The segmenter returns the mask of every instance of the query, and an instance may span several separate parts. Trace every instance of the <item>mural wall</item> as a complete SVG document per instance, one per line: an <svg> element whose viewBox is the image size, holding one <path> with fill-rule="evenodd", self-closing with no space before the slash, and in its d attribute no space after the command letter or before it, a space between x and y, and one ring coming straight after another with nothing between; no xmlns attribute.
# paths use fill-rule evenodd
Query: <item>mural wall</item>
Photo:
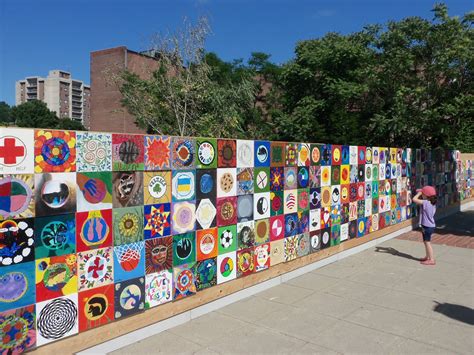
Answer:
<svg viewBox="0 0 474 355"><path fill-rule="evenodd" d="M415 216L417 212L411 200L415 188L425 184L436 185L439 197L439 208L471 196L472 162L461 163L458 152L340 145L113 134L87 132L17 129L0 129L0 345L2 353L19 352L73 335L169 302L176 302L210 287L266 270L274 266L342 243L352 238L363 238L370 233Z"/></svg>

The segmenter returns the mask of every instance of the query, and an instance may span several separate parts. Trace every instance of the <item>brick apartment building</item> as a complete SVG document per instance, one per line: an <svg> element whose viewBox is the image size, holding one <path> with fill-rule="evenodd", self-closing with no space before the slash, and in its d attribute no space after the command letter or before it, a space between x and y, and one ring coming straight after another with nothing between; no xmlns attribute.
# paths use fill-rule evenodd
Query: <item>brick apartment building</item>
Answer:
<svg viewBox="0 0 474 355"><path fill-rule="evenodd" d="M51 70L46 78L35 76L25 78L16 82L16 106L26 102L34 100L39 100L45 102L48 108L56 113L59 118L70 118L84 124L90 121L90 87L79 80L73 79L70 73L62 70Z"/></svg>
<svg viewBox="0 0 474 355"><path fill-rule="evenodd" d="M151 72L157 69L159 63L153 57L145 54L129 50L124 46L91 52L90 58L91 100L91 109L90 122L86 122L86 127L93 131L102 131L132 133L145 133L145 131L137 126L134 118L121 104L121 100L122 96L117 86L110 79L111 74L127 69L137 74L143 78L148 78Z"/></svg>

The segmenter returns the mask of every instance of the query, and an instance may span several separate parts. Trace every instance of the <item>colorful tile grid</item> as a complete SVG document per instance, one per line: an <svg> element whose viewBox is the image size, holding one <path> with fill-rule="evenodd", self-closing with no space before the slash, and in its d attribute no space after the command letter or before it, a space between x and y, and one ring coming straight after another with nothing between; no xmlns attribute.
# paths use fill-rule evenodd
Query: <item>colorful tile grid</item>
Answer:
<svg viewBox="0 0 474 355"><path fill-rule="evenodd" d="M191 296L203 290L339 244L400 222L418 214L411 200L416 187L428 184L437 186L439 208L471 196L473 161L461 162L459 152L453 151L259 141L134 135L48 130L0 129L0 333L2 353L17 353L81 332L165 303Z"/></svg>

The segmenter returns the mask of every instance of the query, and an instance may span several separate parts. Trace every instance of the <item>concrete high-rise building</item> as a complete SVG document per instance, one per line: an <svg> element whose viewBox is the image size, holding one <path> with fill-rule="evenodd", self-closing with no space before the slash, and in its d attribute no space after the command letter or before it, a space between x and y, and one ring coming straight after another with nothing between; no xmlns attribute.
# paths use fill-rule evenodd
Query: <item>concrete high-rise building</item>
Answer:
<svg viewBox="0 0 474 355"><path fill-rule="evenodd" d="M150 78L150 73L158 68L158 61L149 53L143 52L141 53L129 50L124 46L91 52L90 57L90 67L91 89L93 93L91 100L91 112L90 129L96 131L104 131L134 133L147 133L135 124L135 119L121 104L122 95L117 85L111 81L111 75L116 74L123 70L128 70L145 79Z"/></svg>
<svg viewBox="0 0 474 355"><path fill-rule="evenodd" d="M91 94L90 87L81 81L73 79L70 73L62 70L51 70L46 78L38 77L28 77L22 80L16 82L16 105L18 105L33 100L39 100L45 102L50 110L55 112L59 118L70 118L82 123L87 128L90 121L90 104Z"/></svg>

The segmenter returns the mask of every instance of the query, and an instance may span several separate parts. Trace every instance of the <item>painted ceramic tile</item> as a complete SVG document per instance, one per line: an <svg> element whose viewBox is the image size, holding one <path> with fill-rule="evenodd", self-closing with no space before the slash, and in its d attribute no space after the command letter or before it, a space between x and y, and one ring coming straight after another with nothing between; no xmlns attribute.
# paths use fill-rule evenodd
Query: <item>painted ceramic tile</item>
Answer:
<svg viewBox="0 0 474 355"><path fill-rule="evenodd" d="M196 240L195 233L193 232L191 233L181 234L173 236L173 266L177 266L182 265L188 263L192 263L196 261Z"/></svg>
<svg viewBox="0 0 474 355"><path fill-rule="evenodd" d="M274 192L270 192L270 215L273 216L280 215L284 213L283 192L284 191L278 191Z"/></svg>
<svg viewBox="0 0 474 355"><path fill-rule="evenodd" d="M218 168L236 168L236 154L237 148L235 140L218 139L217 143L218 149Z"/></svg>
<svg viewBox="0 0 474 355"><path fill-rule="evenodd" d="M330 245L331 228L329 227L322 230L321 231L321 249L325 249L329 247Z"/></svg>
<svg viewBox="0 0 474 355"><path fill-rule="evenodd" d="M365 235L366 228L367 218L363 217L362 218L358 218L358 226L357 237L361 237Z"/></svg>
<svg viewBox="0 0 474 355"><path fill-rule="evenodd" d="M340 183L343 184L349 184L350 182L350 165L343 165L341 166L340 175Z"/></svg>
<svg viewBox="0 0 474 355"><path fill-rule="evenodd" d="M356 146L350 146L349 149L349 164L353 165L357 165L358 163L358 147Z"/></svg>
<svg viewBox="0 0 474 355"><path fill-rule="evenodd" d="M83 291L78 294L79 326L79 333L111 322L114 320L114 285L111 284L106 286L101 287L90 290Z"/></svg>
<svg viewBox="0 0 474 355"><path fill-rule="evenodd" d="M341 163L342 165L346 165L350 164L350 147L345 145L344 144L341 148Z"/></svg>
<svg viewBox="0 0 474 355"><path fill-rule="evenodd" d="M171 161L173 169L187 169L194 168L196 164L196 149L195 142L194 138L178 137L173 137L171 144Z"/></svg>
<svg viewBox="0 0 474 355"><path fill-rule="evenodd" d="M269 167L270 165L270 144L272 144L268 141L255 141L254 144L254 150L255 154L254 159L255 167Z"/></svg>
<svg viewBox="0 0 474 355"><path fill-rule="evenodd" d="M150 135L144 137L144 156L145 170L152 171L169 169L171 167L170 164L171 151L170 147L171 143L171 137L163 136Z"/></svg>
<svg viewBox="0 0 474 355"><path fill-rule="evenodd" d="M284 213L287 214L293 213L297 212L298 207L297 198L297 189L293 189L295 190L285 190L284 193Z"/></svg>
<svg viewBox="0 0 474 355"><path fill-rule="evenodd" d="M218 228L218 253L221 255L233 251L237 250L237 239L238 241L237 232L237 225L231 225L227 226Z"/></svg>
<svg viewBox="0 0 474 355"><path fill-rule="evenodd" d="M217 182L216 178L217 174L217 169L199 169L196 173L196 199L200 200L203 199L208 199L215 200L217 193Z"/></svg>
<svg viewBox="0 0 474 355"><path fill-rule="evenodd" d="M20 354L25 352L34 347L36 343L36 332L35 317L36 319L35 305L30 305L25 307L15 309L4 312L0 312L0 335L2 340L1 344L2 354Z"/></svg>
<svg viewBox="0 0 474 355"><path fill-rule="evenodd" d="M280 216L275 216L271 217L269 221L270 227L270 240L273 241L278 240L284 238L285 234L285 216L283 215L278 215Z"/></svg>
<svg viewBox="0 0 474 355"><path fill-rule="evenodd" d="M332 162L332 148L330 144L326 144L321 146L321 165L326 166L330 166Z"/></svg>
<svg viewBox="0 0 474 355"><path fill-rule="evenodd" d="M132 315L144 310L145 308L145 277L144 276L124 281L123 282L115 283L114 294L114 301L115 317L116 319Z"/></svg>
<svg viewBox="0 0 474 355"><path fill-rule="evenodd" d="M253 199L254 203L253 208L253 215L255 220L259 220L265 218L269 218L270 216L270 203L271 205L270 196L270 192L264 192L262 193L258 193L254 194L254 198Z"/></svg>
<svg viewBox="0 0 474 355"><path fill-rule="evenodd" d="M145 277L146 281L145 288L145 308L147 309L172 301L173 297L173 277L172 270L165 269L159 272L148 274Z"/></svg>
<svg viewBox="0 0 474 355"><path fill-rule="evenodd" d="M314 209L322 207L321 206L322 199L321 192L321 188L311 188L310 191L309 199L310 205L310 209Z"/></svg>
<svg viewBox="0 0 474 355"><path fill-rule="evenodd" d="M237 223L237 197L225 197L223 198L217 198L217 224L220 228L220 226L225 226L232 225Z"/></svg>
<svg viewBox="0 0 474 355"><path fill-rule="evenodd" d="M345 203L349 203L350 201L350 184L344 184L346 185L341 185L340 194L340 202L344 204Z"/></svg>
<svg viewBox="0 0 474 355"><path fill-rule="evenodd" d="M310 145L306 143L299 143L298 146L298 166L309 166L310 164Z"/></svg>
<svg viewBox="0 0 474 355"><path fill-rule="evenodd" d="M299 234L297 237L297 256L300 257L308 255L310 252L310 241L309 234L307 233L302 233L304 234Z"/></svg>
<svg viewBox="0 0 474 355"><path fill-rule="evenodd" d="M296 259L297 257L298 238L295 234L295 236L288 237L284 239L284 261L287 262Z"/></svg>
<svg viewBox="0 0 474 355"><path fill-rule="evenodd" d="M237 216L238 222L244 222L249 221L253 219L253 203L254 205L253 199L254 201L253 195L243 195L237 197Z"/></svg>
<svg viewBox="0 0 474 355"><path fill-rule="evenodd" d="M89 172L112 171L112 135L109 133L81 132L77 132L76 152L77 154L77 172Z"/></svg>
<svg viewBox="0 0 474 355"><path fill-rule="evenodd" d="M321 186L323 187L330 186L331 182L331 166L322 166L321 171Z"/></svg>
<svg viewBox="0 0 474 355"><path fill-rule="evenodd" d="M217 170L217 197L236 196L237 192L237 184L236 169L232 168L221 168Z"/></svg>
<svg viewBox="0 0 474 355"><path fill-rule="evenodd" d="M143 240L143 236L144 214L142 205L137 207L119 208L113 210L114 240L114 244L115 246L137 242Z"/></svg>
<svg viewBox="0 0 474 355"><path fill-rule="evenodd" d="M89 173L76 173L76 179L78 188L77 193L77 211L79 212L112 208L112 172L91 172Z"/></svg>
<svg viewBox="0 0 474 355"><path fill-rule="evenodd" d="M76 171L76 133L72 131L40 130L35 130L35 173L50 172L72 172Z"/></svg>
<svg viewBox="0 0 474 355"><path fill-rule="evenodd" d="M285 214L284 219L285 217L285 237L288 237L296 235L298 231L298 218L297 213L293 213L289 214Z"/></svg>
<svg viewBox="0 0 474 355"><path fill-rule="evenodd" d="M270 242L270 223L269 219L261 219L257 221L255 221L255 245L259 245Z"/></svg>
<svg viewBox="0 0 474 355"><path fill-rule="evenodd" d="M173 299L176 300L191 296L196 293L196 266L194 262L189 264L184 264L173 268L174 291L173 295Z"/></svg>
<svg viewBox="0 0 474 355"><path fill-rule="evenodd" d="M0 267L8 266L32 261L35 259L34 238L34 218L28 218L26 219L8 219L0 222Z"/></svg>
<svg viewBox="0 0 474 355"><path fill-rule="evenodd" d="M341 242L345 241L349 239L349 224L347 223L343 224L341 224L340 229L340 240ZM377 217L378 219L378 216Z"/></svg>
<svg viewBox="0 0 474 355"><path fill-rule="evenodd" d="M144 172L144 204L168 203L171 202L172 195L171 192L172 188L171 179L171 171L158 171L154 172Z"/></svg>
<svg viewBox="0 0 474 355"><path fill-rule="evenodd" d="M80 291L114 283L113 266L113 256L112 247L107 247L105 248L82 252L77 254L78 276L78 290Z"/></svg>
<svg viewBox="0 0 474 355"><path fill-rule="evenodd" d="M285 150L285 166L290 167L292 167L297 166L298 154L298 145L295 143L286 143Z"/></svg>
<svg viewBox="0 0 474 355"><path fill-rule="evenodd" d="M119 282L133 278L139 277L145 274L145 258L144 241L121 245L114 247L114 281Z"/></svg>
<svg viewBox="0 0 474 355"><path fill-rule="evenodd" d="M253 220L251 221L243 222L237 224L238 242L238 249L243 249L253 247L255 244L255 225Z"/></svg>
<svg viewBox="0 0 474 355"><path fill-rule="evenodd" d="M321 208L321 217L320 221L321 225L321 229L323 229L331 226L331 208L329 207L325 207Z"/></svg>
<svg viewBox="0 0 474 355"><path fill-rule="evenodd" d="M0 175L0 220L11 218L24 218L33 217L35 214L34 180L34 174L26 174L24 175Z"/></svg>
<svg viewBox="0 0 474 355"><path fill-rule="evenodd" d="M75 214L66 214L64 215L36 218L35 221L35 254L37 259L41 258L74 253L76 252Z"/></svg>
<svg viewBox="0 0 474 355"><path fill-rule="evenodd" d="M298 212L297 215L298 219L297 232L298 234L305 233L309 232L309 211L305 211L303 212Z"/></svg>
<svg viewBox="0 0 474 355"><path fill-rule="evenodd" d="M202 229L207 229L211 227L216 227L216 218L217 210L216 208L210 199L206 198L197 202L196 216L197 228Z"/></svg>
<svg viewBox="0 0 474 355"><path fill-rule="evenodd" d="M192 202L179 202L172 204L172 234L180 233L184 233L189 231L193 231L195 228L196 215L195 210L195 204Z"/></svg>
<svg viewBox="0 0 474 355"><path fill-rule="evenodd" d="M309 187L309 172L308 167L299 167L297 173L297 187L300 188L305 188Z"/></svg>
<svg viewBox="0 0 474 355"><path fill-rule="evenodd" d="M6 129L0 128L0 175L5 173L12 174L18 173L21 174L30 174L34 173L34 130L26 129Z"/></svg>
<svg viewBox="0 0 474 355"><path fill-rule="evenodd" d="M205 260L199 261L196 264L196 290L200 291L213 286L217 285L217 258L213 257Z"/></svg>
<svg viewBox="0 0 474 355"><path fill-rule="evenodd" d="M320 250L321 248L321 236L320 231L310 232L310 253L314 253Z"/></svg>
<svg viewBox="0 0 474 355"><path fill-rule="evenodd" d="M357 147L358 157L358 162L356 163L360 164L358 165L365 164L366 160L366 147L364 146L359 146Z"/></svg>
<svg viewBox="0 0 474 355"><path fill-rule="evenodd" d="M237 168L237 175L236 173L237 181L237 195L253 194L254 190L254 173L253 168Z"/></svg>
<svg viewBox="0 0 474 355"><path fill-rule="evenodd" d="M341 198L340 185L335 185L331 186L331 206L334 205L340 204L341 200Z"/></svg>
<svg viewBox="0 0 474 355"><path fill-rule="evenodd" d="M214 138L196 138L196 168L200 169L211 168L217 168L217 140Z"/></svg>
<svg viewBox="0 0 474 355"><path fill-rule="evenodd" d="M248 249L244 249L237 251L237 277L242 277L247 276L255 272L255 264L254 249L252 248L246 248Z"/></svg>
<svg viewBox="0 0 474 355"><path fill-rule="evenodd" d="M340 243L340 225L332 225L331 230L331 238L330 245L332 246L339 245Z"/></svg>
<svg viewBox="0 0 474 355"><path fill-rule="evenodd" d="M310 154L311 161L311 165L314 166L319 166L321 163L321 145L313 144L310 145L311 156Z"/></svg>
<svg viewBox="0 0 474 355"><path fill-rule="evenodd" d="M164 270L171 269L173 265L173 236L168 237L156 238L145 240L145 270L146 274L158 273Z"/></svg>
<svg viewBox="0 0 474 355"><path fill-rule="evenodd" d="M321 229L321 214L320 209L314 209L309 211L309 228L310 232L317 231L320 229Z"/></svg>
<svg viewBox="0 0 474 355"><path fill-rule="evenodd" d="M279 239L281 240L272 241L270 244L270 249L271 247L270 254L270 265L273 266L278 264L284 262L284 239Z"/></svg>
<svg viewBox="0 0 474 355"><path fill-rule="evenodd" d="M217 256L217 284L221 284L228 281L232 280L236 278L236 272L237 268L236 259L236 251L231 252L220 255Z"/></svg>
<svg viewBox="0 0 474 355"><path fill-rule="evenodd" d="M113 190L113 207L115 208L135 206L143 205L144 198L143 195L143 172L133 171L124 171L120 172L113 172L112 178Z"/></svg>
<svg viewBox="0 0 474 355"><path fill-rule="evenodd" d="M113 236L112 221L112 209L95 211L85 212L76 213L76 241L77 243L76 248L78 252L110 246L112 245Z"/></svg>
<svg viewBox="0 0 474 355"><path fill-rule="evenodd" d="M283 142L271 142L270 152L271 164L272 167L284 167L285 165L285 158L286 144Z"/></svg>
<svg viewBox="0 0 474 355"><path fill-rule="evenodd" d="M254 191L255 193L264 192L269 192L270 190L270 168L255 168L254 171Z"/></svg>
<svg viewBox="0 0 474 355"><path fill-rule="evenodd" d="M254 261L255 267L255 272L259 272L268 269L270 266L270 255L271 257L270 243L266 243L255 247L254 255L255 259Z"/></svg>
<svg viewBox="0 0 474 355"><path fill-rule="evenodd" d="M72 213L76 212L76 173L44 173L44 174L35 174L35 186L36 194L35 198L36 202L35 207L35 212L36 216L47 216L68 213Z"/></svg>
<svg viewBox="0 0 474 355"><path fill-rule="evenodd" d="M171 207L169 203L163 203L165 204L147 205L144 206L144 224L143 233L145 239L168 236L171 232Z"/></svg>
<svg viewBox="0 0 474 355"><path fill-rule="evenodd" d="M144 170L144 139L142 135L120 134L112 134L112 154L113 170L118 171L127 171Z"/></svg>
<svg viewBox="0 0 474 355"><path fill-rule="evenodd" d="M310 200L309 189L298 189L297 197L298 207L298 211L300 212L309 210Z"/></svg>
<svg viewBox="0 0 474 355"><path fill-rule="evenodd" d="M333 166L336 166L341 165L342 159L342 146L338 145L332 145L331 148L332 162L331 162Z"/></svg>
<svg viewBox="0 0 474 355"><path fill-rule="evenodd" d="M297 168L295 167L286 167L284 170L284 175L285 177L284 182L284 186L285 190L297 189L298 183Z"/></svg>
<svg viewBox="0 0 474 355"><path fill-rule="evenodd" d="M217 228L210 228L212 229L198 230L196 233L196 259L199 261L206 259L212 258L216 256L218 252L218 232Z"/></svg>
<svg viewBox="0 0 474 355"><path fill-rule="evenodd" d="M173 202L187 201L195 199L195 181L196 177L195 174L195 170L187 170L189 171L181 170L176 170L172 172L172 196Z"/></svg>
<svg viewBox="0 0 474 355"><path fill-rule="evenodd" d="M77 265L76 254L66 254L68 255L57 256L46 258L36 260L36 301L38 302L59 297L77 292L77 286L78 282L77 275Z"/></svg>
<svg viewBox="0 0 474 355"><path fill-rule="evenodd" d="M22 307L35 303L36 298L35 297L36 292L35 285L35 262L29 262L0 268L0 278L1 282L0 295L0 312L1 312L11 309Z"/></svg>
<svg viewBox="0 0 474 355"><path fill-rule="evenodd" d="M37 345L40 346L78 333L78 295L76 293L70 295L61 297L55 299L37 303L36 306L36 312L37 316L36 320L37 338Z"/></svg>
<svg viewBox="0 0 474 355"><path fill-rule="evenodd" d="M282 167L271 167L270 170L270 190L274 192L279 191L283 191L285 185L285 181L284 168Z"/></svg>
<svg viewBox="0 0 474 355"><path fill-rule="evenodd" d="M254 163L254 141L246 140L237 140L237 151L236 155L237 161L237 167L243 168L248 167L252 167L253 169Z"/></svg>

